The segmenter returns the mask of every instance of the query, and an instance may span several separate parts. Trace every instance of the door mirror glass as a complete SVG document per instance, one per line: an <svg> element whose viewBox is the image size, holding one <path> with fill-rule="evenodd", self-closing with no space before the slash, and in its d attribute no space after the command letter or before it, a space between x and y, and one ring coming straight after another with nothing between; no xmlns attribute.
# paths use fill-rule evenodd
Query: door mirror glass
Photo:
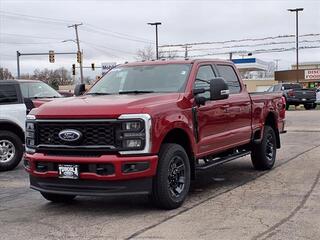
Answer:
<svg viewBox="0 0 320 240"><path fill-rule="evenodd" d="M210 100L219 100L228 98L230 93L228 85L224 79L220 77L216 78L215 78L210 81Z"/></svg>
<svg viewBox="0 0 320 240"><path fill-rule="evenodd" d="M74 95L77 96L78 96L82 95L85 91L85 84L77 84L75 87L74 91Z"/></svg>

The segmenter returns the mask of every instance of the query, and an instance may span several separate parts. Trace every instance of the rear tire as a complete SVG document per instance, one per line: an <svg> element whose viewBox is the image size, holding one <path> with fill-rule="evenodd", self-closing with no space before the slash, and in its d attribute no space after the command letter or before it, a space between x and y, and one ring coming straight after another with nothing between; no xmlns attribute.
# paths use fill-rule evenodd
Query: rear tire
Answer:
<svg viewBox="0 0 320 240"><path fill-rule="evenodd" d="M253 144L253 148L251 154L251 158L253 165L256 170L270 170L273 166L275 162L276 156L276 136L273 128L267 125L264 128L263 138L261 142L258 144Z"/></svg>
<svg viewBox="0 0 320 240"><path fill-rule="evenodd" d="M160 151L158 165L157 169L157 173L153 181L153 191L151 197L152 201L160 208L169 210L177 208L181 206L185 200L187 196L190 186L190 164L188 156L185 151L183 147L177 144L167 143L169 144L163 144Z"/></svg>
<svg viewBox="0 0 320 240"><path fill-rule="evenodd" d="M1 129L0 134L0 171L5 171L14 169L20 162L21 161L24 149L23 148L23 144L21 140L15 133L7 131L2 131Z"/></svg>
<svg viewBox="0 0 320 240"><path fill-rule="evenodd" d="M304 108L307 110L311 110L316 108L317 104L313 103L309 103L311 104L304 104Z"/></svg>
<svg viewBox="0 0 320 240"><path fill-rule="evenodd" d="M58 203L71 202L76 196L77 195L72 195L58 194L54 194L50 193L40 192L43 197L47 200L53 202Z"/></svg>

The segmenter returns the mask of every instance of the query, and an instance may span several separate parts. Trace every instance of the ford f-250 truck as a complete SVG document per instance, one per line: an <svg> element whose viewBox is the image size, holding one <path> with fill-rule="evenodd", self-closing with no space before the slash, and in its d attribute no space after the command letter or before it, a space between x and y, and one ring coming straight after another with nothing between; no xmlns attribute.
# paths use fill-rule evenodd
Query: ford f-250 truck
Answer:
<svg viewBox="0 0 320 240"><path fill-rule="evenodd" d="M46 104L32 111L27 117L26 128L26 152L24 162L25 168L29 172L31 188L40 191L44 198L53 202L69 201L78 195L103 195L148 194L157 206L166 209L177 208L183 203L189 190L190 182L199 171L203 171L222 163L250 154L254 168L260 170L267 170L273 167L276 156L276 149L281 147L279 133L284 132L285 102L280 93L249 94L232 62L215 60L187 60L151 61L139 62L120 65L111 70L89 90L84 95ZM79 86L76 91L78 95L83 87Z"/></svg>

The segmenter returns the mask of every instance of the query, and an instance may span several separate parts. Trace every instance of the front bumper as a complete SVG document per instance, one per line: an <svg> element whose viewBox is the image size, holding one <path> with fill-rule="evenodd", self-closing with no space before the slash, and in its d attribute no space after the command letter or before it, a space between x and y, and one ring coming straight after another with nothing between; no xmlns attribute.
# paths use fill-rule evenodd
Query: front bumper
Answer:
<svg viewBox="0 0 320 240"><path fill-rule="evenodd" d="M77 179L79 180L52 178L47 178L37 177L30 175L30 188L42 192L57 194L73 195L92 196L110 196L133 195L143 195L150 194L152 190L152 177L145 178L129 180L107 181L89 180Z"/></svg>
<svg viewBox="0 0 320 240"><path fill-rule="evenodd" d="M65 194L88 195L115 195L133 193L133 194L144 193L149 193L151 186L152 178L156 173L158 159L158 155L138 156L130 156L104 155L97 157L59 156L51 156L40 153L30 154L26 153L24 157L24 163L26 171L30 174L30 182L31 188L44 192ZM81 166L78 179L60 179L57 168L58 164L76 164ZM112 171L105 173L94 172L91 166L98 166L102 164L112 165ZM138 164L145 163L144 166L148 166L143 169L130 172L124 171L124 165L129 164ZM38 169L39 164L51 166L49 169Z"/></svg>

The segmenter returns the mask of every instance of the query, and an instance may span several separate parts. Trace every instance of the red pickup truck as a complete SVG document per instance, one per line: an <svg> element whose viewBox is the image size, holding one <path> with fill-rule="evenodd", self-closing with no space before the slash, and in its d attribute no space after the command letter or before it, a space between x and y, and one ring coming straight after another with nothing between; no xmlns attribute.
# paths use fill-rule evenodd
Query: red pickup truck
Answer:
<svg viewBox="0 0 320 240"><path fill-rule="evenodd" d="M219 164L250 154L254 168L258 170L267 170L273 167L276 156L276 149L280 147L280 133L284 132L285 102L280 93L261 93L249 94L234 65L230 61L210 60L181 60L136 62L117 66L111 70L89 90L81 96L51 102L32 110L26 120L26 152L24 160L25 169L29 172L31 188L40 191L44 198L53 202L69 201L78 195L105 195L148 194L157 206L166 209L177 208L183 203L189 190L191 180L195 178L197 172L209 169ZM78 96L84 89L84 85L80 85L75 92Z"/></svg>

